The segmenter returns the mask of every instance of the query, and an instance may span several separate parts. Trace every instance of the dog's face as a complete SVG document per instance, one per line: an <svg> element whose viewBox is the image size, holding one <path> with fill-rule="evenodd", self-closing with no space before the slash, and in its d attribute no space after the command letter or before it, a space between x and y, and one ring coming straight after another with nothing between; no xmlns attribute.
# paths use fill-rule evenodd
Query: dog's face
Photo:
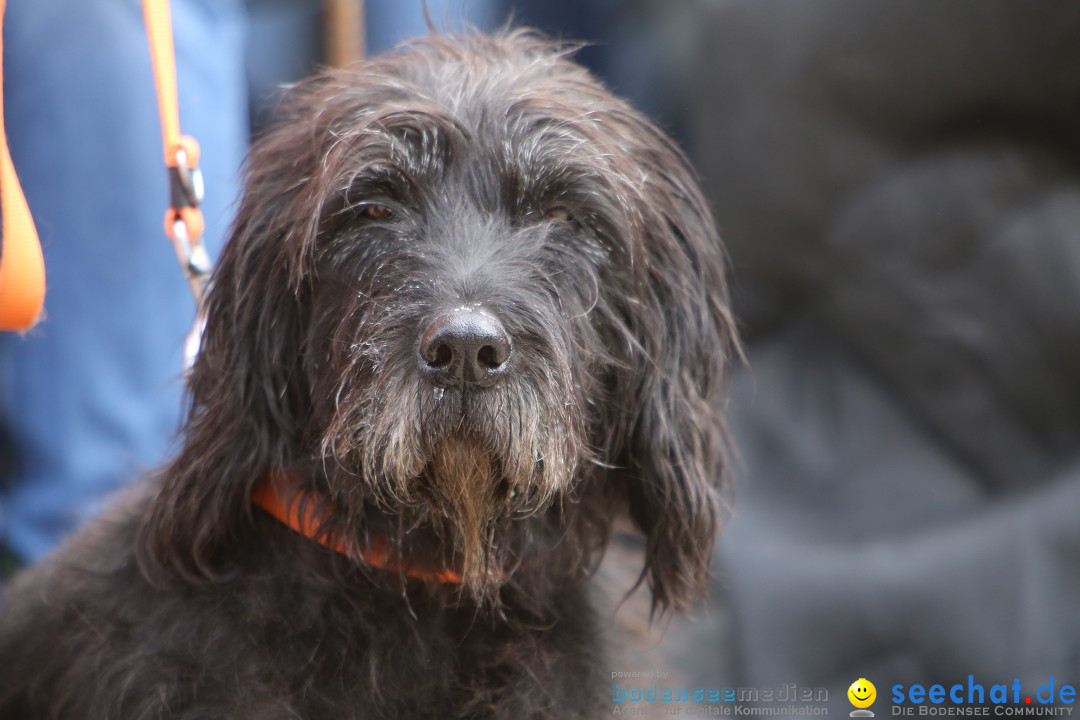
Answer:
<svg viewBox="0 0 1080 720"><path fill-rule="evenodd" d="M205 455L226 450L242 491L272 469L292 469L330 493L354 533L380 522L405 536L424 527L443 543L474 587L497 582L486 569L515 563L528 524L543 521L581 533L578 515L605 518L626 506L647 537L650 581L659 604L681 606L704 577L715 528L715 489L722 475L721 387L736 342L728 313L720 244L685 159L659 131L550 45L521 32L497 37L434 38L352 69L323 75L288 92L279 123L253 147L240 214L209 294L207 335L192 379L193 409L187 440Z"/></svg>

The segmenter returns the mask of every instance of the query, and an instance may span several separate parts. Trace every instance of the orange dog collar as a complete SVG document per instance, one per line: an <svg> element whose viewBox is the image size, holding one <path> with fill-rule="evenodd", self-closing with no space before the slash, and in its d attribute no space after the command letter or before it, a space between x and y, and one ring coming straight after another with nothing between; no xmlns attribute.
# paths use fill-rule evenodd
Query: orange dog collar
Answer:
<svg viewBox="0 0 1080 720"><path fill-rule="evenodd" d="M463 580L462 574L452 569L417 566L405 560L391 559L384 540L379 537L373 538L366 547L358 549L337 533L324 532L322 528L334 511L333 505L314 501L313 493L302 487L293 477L283 473L273 473L255 486L252 495L252 503L294 531L338 553L377 569L400 573L412 578L448 584L461 584Z"/></svg>

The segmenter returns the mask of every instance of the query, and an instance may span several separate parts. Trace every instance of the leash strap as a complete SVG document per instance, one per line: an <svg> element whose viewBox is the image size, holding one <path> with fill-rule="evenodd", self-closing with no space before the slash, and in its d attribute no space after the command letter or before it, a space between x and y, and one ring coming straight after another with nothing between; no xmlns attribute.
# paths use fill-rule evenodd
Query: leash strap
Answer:
<svg viewBox="0 0 1080 720"><path fill-rule="evenodd" d="M24 332L36 324L42 313L45 291L45 268L39 239L24 195L13 165L7 141L3 115L3 78L2 55L3 18L6 8L6 0L0 0L0 212L2 216L2 247L0 251L0 330Z"/></svg>
<svg viewBox="0 0 1080 720"><path fill-rule="evenodd" d="M170 202L165 214L165 233L173 243L179 261L193 293L199 313L185 345L185 368L190 368L195 358L205 321L202 301L211 270L211 262L202 239L205 227L204 218L200 207L203 194L202 176L198 166L200 150L195 138L180 134L175 52L169 0L142 0L143 9L158 101L163 140L164 159L169 178Z"/></svg>

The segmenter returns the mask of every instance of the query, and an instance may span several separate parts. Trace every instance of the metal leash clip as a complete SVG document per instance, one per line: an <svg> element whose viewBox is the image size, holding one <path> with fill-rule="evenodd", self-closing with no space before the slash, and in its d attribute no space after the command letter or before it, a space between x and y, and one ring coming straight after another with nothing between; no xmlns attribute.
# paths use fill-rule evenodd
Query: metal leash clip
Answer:
<svg viewBox="0 0 1080 720"><path fill-rule="evenodd" d="M170 191L170 208L166 211L165 232L172 241L178 258L195 300L197 309L196 319L187 336L184 347L184 372L190 370L198 353L206 323L203 302L212 267L212 262L203 242L204 220L200 206L203 198L203 182L201 172L197 164L199 151L197 141L187 136L182 136L172 156L176 164L168 164Z"/></svg>

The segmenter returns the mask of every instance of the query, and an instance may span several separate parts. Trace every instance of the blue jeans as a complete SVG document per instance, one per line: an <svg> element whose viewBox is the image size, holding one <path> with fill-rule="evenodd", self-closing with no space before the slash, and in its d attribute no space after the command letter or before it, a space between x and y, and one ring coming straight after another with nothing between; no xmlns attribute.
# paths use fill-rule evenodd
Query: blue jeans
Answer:
<svg viewBox="0 0 1080 720"><path fill-rule="evenodd" d="M161 226L168 193L151 69L139 0L8 2L4 42L6 120L12 154L42 240L48 283L44 320L26 336L0 335L0 439L4 443L0 485L0 542L24 562L39 560L85 515L95 511L106 493L138 477L165 459L179 427L181 408L181 349L195 312L189 291ZM206 188L207 243L213 255L220 249L237 189L238 170L247 139L246 86L243 73L244 16L242 0L173 0L182 131L200 140Z"/></svg>

